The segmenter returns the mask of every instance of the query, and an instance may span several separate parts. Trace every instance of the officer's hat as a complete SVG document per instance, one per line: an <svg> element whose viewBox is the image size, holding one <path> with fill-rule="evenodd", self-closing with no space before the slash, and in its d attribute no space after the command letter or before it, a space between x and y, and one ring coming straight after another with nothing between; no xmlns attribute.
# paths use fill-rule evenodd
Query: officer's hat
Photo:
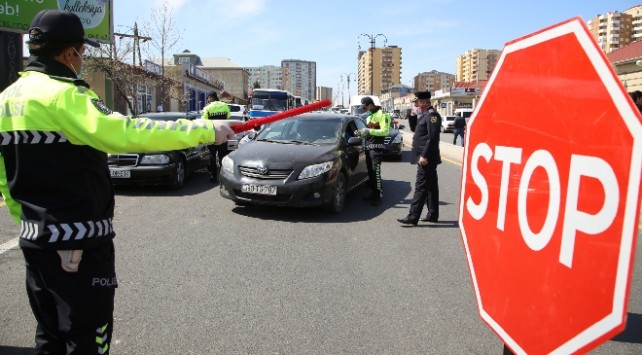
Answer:
<svg viewBox="0 0 642 355"><path fill-rule="evenodd" d="M206 109L209 119L225 119L229 118L231 114L229 106L224 102L218 101L214 101L206 106L205 111Z"/></svg>
<svg viewBox="0 0 642 355"><path fill-rule="evenodd" d="M431 95L429 91L424 91L426 92L416 92L415 94L416 98L412 101L414 102L420 99L427 100L431 99Z"/></svg>
<svg viewBox="0 0 642 355"><path fill-rule="evenodd" d="M362 104L361 108L364 110L366 105L373 104L374 106L374 102L372 98L368 96L366 96L361 99L361 104Z"/></svg>
<svg viewBox="0 0 642 355"><path fill-rule="evenodd" d="M71 12L51 9L46 9L37 13L33 20L29 29L29 39L28 43L46 43L50 42L69 43L78 43L83 42L94 47L100 47L100 44L96 41L85 37L85 32L81 22L78 16Z"/></svg>

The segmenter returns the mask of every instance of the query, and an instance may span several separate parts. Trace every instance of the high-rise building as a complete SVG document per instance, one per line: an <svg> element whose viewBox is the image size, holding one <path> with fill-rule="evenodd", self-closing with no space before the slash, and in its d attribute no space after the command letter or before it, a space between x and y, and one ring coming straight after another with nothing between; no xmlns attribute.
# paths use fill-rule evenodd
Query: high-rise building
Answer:
<svg viewBox="0 0 642 355"><path fill-rule="evenodd" d="M600 47L605 53L621 48L631 43L632 37L632 16L629 14L616 11L612 11L607 13L599 15L594 18L589 20L587 24L592 35L594 36Z"/></svg>
<svg viewBox="0 0 642 355"><path fill-rule="evenodd" d="M446 90L452 87L454 82L455 82L456 76L452 74L431 70L433 71L421 73L414 77L413 84L413 88L417 91L429 91L432 93L439 90Z"/></svg>
<svg viewBox="0 0 642 355"><path fill-rule="evenodd" d="M289 85L285 86L285 89L296 96L300 96L305 99L311 100L315 98L316 82L316 62L290 59L288 60L282 60L281 65L282 68L286 68L289 76Z"/></svg>
<svg viewBox="0 0 642 355"><path fill-rule="evenodd" d="M364 51L359 51L358 56L358 95L380 95L382 91L396 85L400 84L401 80L401 69L402 57L401 48L397 46L389 46L381 48L369 48Z"/></svg>
<svg viewBox="0 0 642 355"><path fill-rule="evenodd" d="M274 89L284 89L287 82L287 75L283 72L288 70L286 69L271 65L267 65L263 66L246 68L250 75L249 78L249 84L253 89L256 85L261 88Z"/></svg>
<svg viewBox="0 0 642 355"><path fill-rule="evenodd" d="M317 101L321 101L327 99L332 99L333 91L334 90L330 87L326 87L320 86L316 88L316 97L315 97ZM313 101L314 98L309 99Z"/></svg>
<svg viewBox="0 0 642 355"><path fill-rule="evenodd" d="M472 49L457 57L456 62L456 82L476 82L480 80L488 80L499 59L502 50L486 49Z"/></svg>

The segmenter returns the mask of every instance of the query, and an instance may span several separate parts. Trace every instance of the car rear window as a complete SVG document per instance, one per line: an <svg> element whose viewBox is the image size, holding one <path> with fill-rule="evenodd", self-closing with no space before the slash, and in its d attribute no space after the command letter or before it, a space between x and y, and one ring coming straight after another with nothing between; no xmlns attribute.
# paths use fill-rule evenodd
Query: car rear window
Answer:
<svg viewBox="0 0 642 355"><path fill-rule="evenodd" d="M239 112L241 111L241 107L240 106L228 105L230 109L231 112Z"/></svg>

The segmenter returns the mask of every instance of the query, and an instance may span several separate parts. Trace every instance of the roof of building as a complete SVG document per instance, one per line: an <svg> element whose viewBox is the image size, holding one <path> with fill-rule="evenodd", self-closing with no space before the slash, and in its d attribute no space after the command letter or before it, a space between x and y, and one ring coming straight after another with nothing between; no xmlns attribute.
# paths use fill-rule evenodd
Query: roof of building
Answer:
<svg viewBox="0 0 642 355"><path fill-rule="evenodd" d="M210 57L208 58L201 58L202 66L208 68L239 68L242 67L233 62L230 58L224 57Z"/></svg>
<svg viewBox="0 0 642 355"><path fill-rule="evenodd" d="M642 59L642 40L640 40L606 54L609 61L614 64L616 63L632 61L639 59Z"/></svg>

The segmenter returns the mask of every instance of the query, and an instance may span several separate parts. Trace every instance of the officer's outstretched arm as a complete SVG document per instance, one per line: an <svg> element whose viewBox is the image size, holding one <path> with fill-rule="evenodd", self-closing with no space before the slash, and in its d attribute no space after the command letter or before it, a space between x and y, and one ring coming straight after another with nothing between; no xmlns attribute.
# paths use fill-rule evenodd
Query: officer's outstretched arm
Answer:
<svg viewBox="0 0 642 355"><path fill-rule="evenodd" d="M140 152L166 150L176 150L214 142L216 133L212 121L179 119L175 121L156 121L146 118L135 118L111 112L102 102L94 92L84 87L71 87L59 94L54 115L68 140L73 144L88 145L96 149L110 153ZM220 139L229 134L226 129L222 129Z"/></svg>

